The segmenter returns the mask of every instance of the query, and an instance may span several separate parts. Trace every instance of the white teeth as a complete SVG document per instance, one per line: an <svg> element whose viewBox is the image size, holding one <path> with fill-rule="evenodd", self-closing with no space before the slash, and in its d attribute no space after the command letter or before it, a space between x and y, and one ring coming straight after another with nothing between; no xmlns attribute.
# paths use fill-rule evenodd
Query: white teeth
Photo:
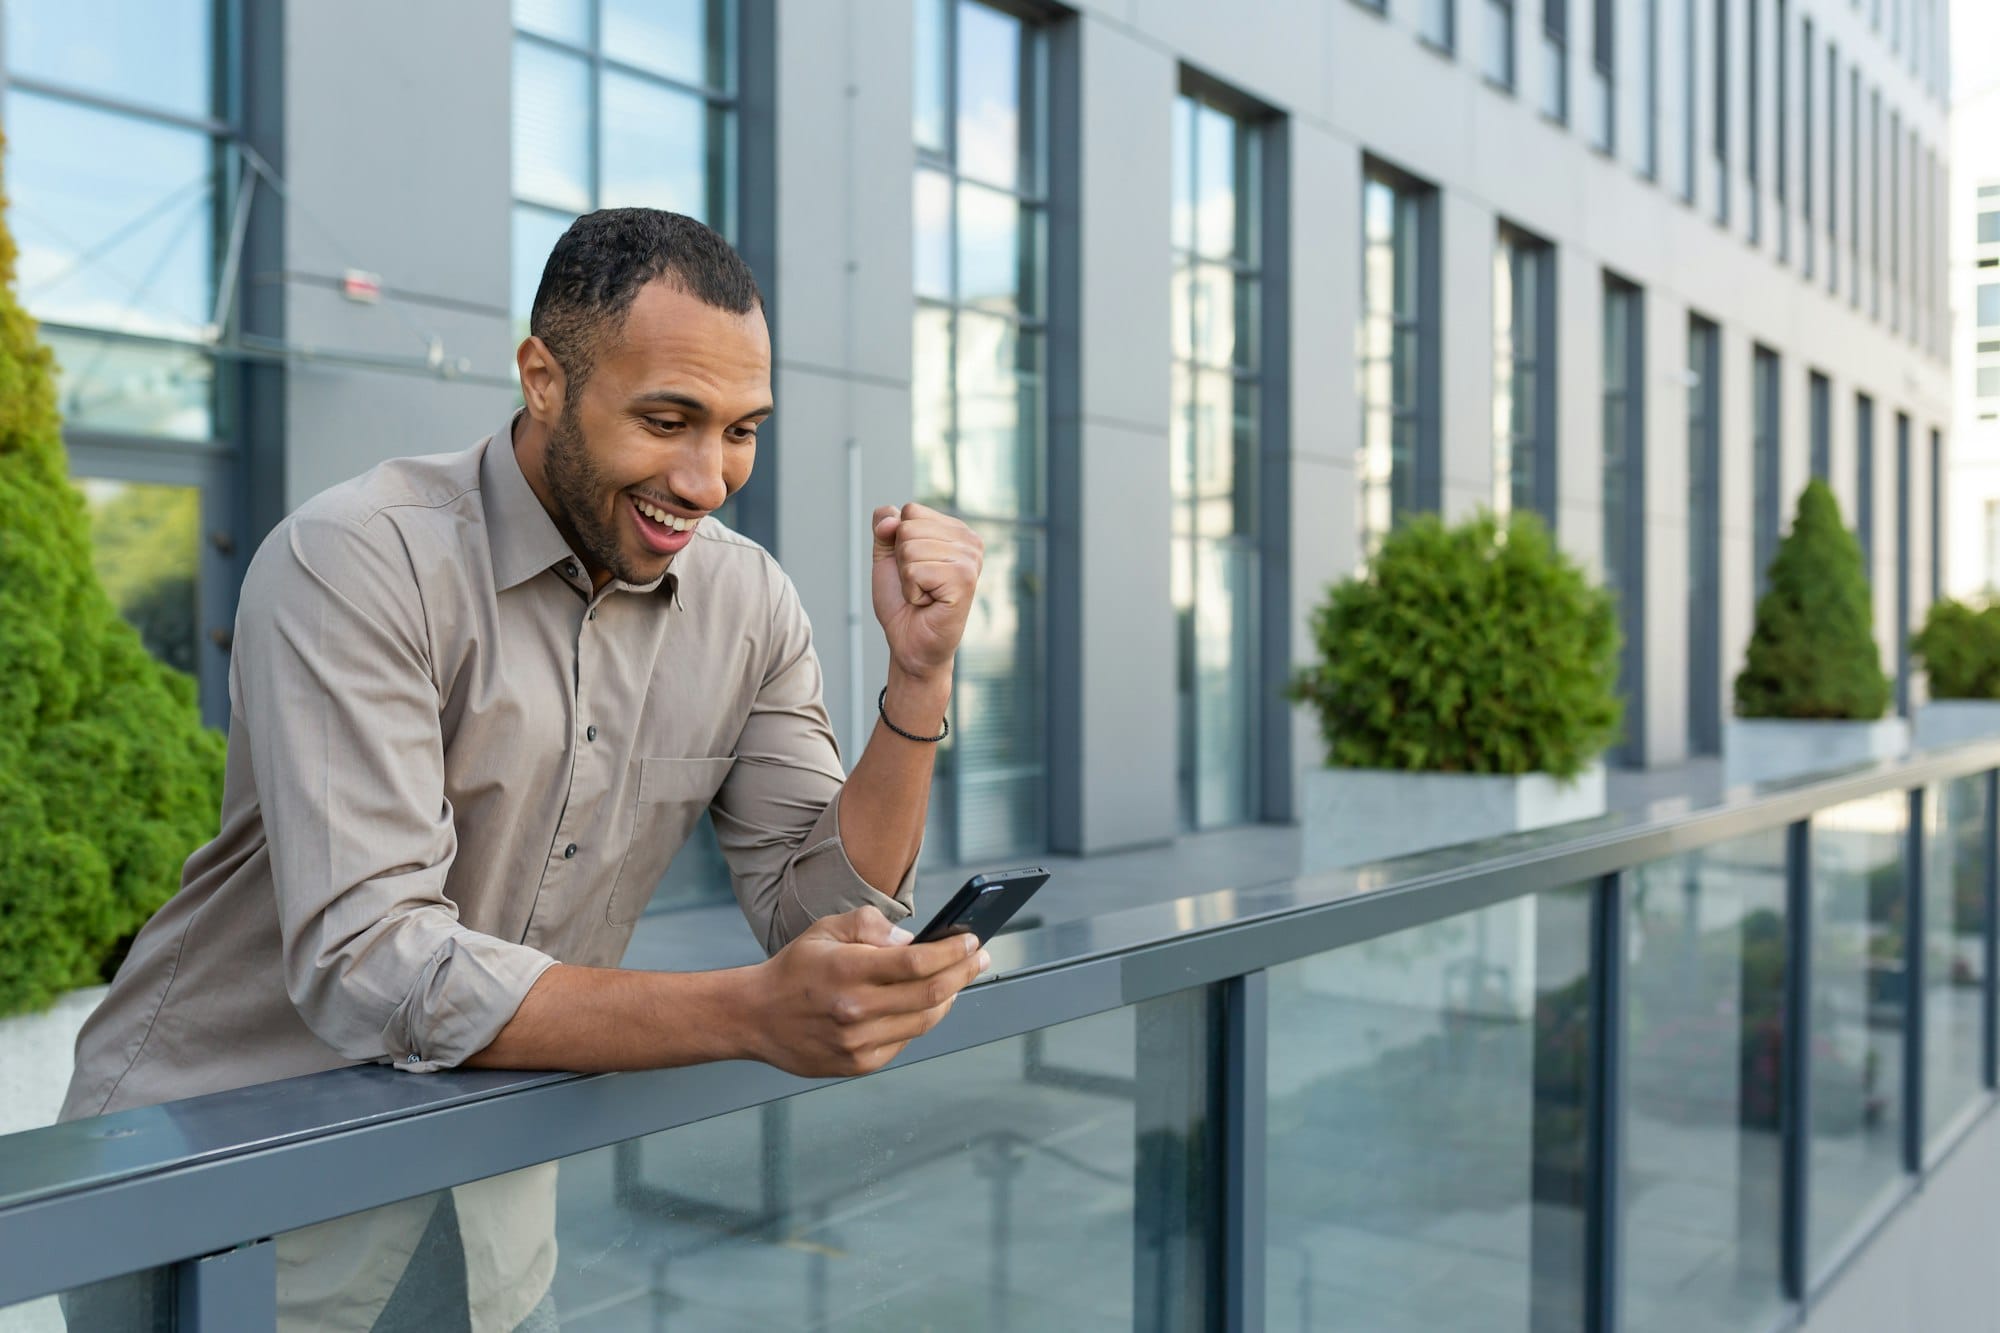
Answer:
<svg viewBox="0 0 2000 1333"><path fill-rule="evenodd" d="M653 521L672 530L682 532L692 530L698 523L699 519L690 519L671 514L643 500L635 498L635 505L644 516Z"/></svg>

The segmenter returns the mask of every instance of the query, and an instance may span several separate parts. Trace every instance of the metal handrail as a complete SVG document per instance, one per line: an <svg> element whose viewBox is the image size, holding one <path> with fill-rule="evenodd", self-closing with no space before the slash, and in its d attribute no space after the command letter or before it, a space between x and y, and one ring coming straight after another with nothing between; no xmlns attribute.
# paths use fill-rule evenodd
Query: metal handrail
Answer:
<svg viewBox="0 0 2000 1333"><path fill-rule="evenodd" d="M381 1066L357 1066L0 1137L0 1306L130 1272L197 1258L303 1226L648 1135L823 1086L756 1063L731 1062L609 1076L466 1070L416 1077ZM1649 861L1797 822L1852 800L2000 769L2000 739L1957 746L1809 780L1736 792L1705 808L1679 798L1589 821L1377 864L1199 895L994 939L994 971L961 996L947 1022L909 1046L894 1068L1220 981L1563 885L1595 880Z"/></svg>

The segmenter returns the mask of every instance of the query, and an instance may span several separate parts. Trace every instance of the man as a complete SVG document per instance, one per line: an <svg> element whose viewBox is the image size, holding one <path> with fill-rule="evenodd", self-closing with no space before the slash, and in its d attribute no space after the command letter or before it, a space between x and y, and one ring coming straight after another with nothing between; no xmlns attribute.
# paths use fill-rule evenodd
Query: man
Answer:
<svg viewBox="0 0 2000 1333"><path fill-rule="evenodd" d="M80 1039L65 1120L373 1060L415 1073L462 1065L599 1072L752 1057L806 1076L870 1072L936 1023L987 959L968 938L915 946L890 921L908 916L935 749L982 554L964 523L913 504L874 513L873 596L892 659L875 734L843 783L807 622L792 586L768 554L711 517L751 476L758 428L772 414L769 341L755 279L725 241L694 220L648 209L618 209L579 218L552 251L517 358L525 407L489 439L462 453L392 461L303 505L265 540L243 585L231 671L232 722L220 835L188 860L181 892L147 925ZM711 811L742 909L770 958L752 967L678 975L617 968L647 897L704 809ZM442 1208L421 1200L281 1239L281 1310L301 1325L369 1328ZM537 1169L457 1198L473 1327L512 1328L547 1304L554 1174Z"/></svg>

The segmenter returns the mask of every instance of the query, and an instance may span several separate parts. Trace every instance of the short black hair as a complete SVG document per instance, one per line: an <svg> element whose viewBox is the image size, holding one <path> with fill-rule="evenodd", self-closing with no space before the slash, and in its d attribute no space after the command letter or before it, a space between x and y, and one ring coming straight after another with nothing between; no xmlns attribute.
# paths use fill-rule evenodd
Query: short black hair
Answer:
<svg viewBox="0 0 2000 1333"><path fill-rule="evenodd" d="M530 332L543 340L567 376L572 396L587 380L603 338L620 327L638 293L648 283L662 278L706 304L741 316L763 306L762 295L750 268L723 237L695 218L663 210L630 207L600 210L578 217L556 243L545 265L531 312Z"/></svg>

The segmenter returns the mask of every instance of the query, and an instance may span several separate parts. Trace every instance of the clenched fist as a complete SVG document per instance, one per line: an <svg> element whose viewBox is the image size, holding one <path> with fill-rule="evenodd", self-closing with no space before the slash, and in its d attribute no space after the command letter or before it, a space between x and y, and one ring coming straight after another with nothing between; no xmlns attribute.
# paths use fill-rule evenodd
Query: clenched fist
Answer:
<svg viewBox="0 0 2000 1333"><path fill-rule="evenodd" d="M883 628L895 667L913 679L932 679L948 671L963 635L983 561L983 542L964 522L913 502L900 507L884 506L874 510L872 591L875 612Z"/></svg>

